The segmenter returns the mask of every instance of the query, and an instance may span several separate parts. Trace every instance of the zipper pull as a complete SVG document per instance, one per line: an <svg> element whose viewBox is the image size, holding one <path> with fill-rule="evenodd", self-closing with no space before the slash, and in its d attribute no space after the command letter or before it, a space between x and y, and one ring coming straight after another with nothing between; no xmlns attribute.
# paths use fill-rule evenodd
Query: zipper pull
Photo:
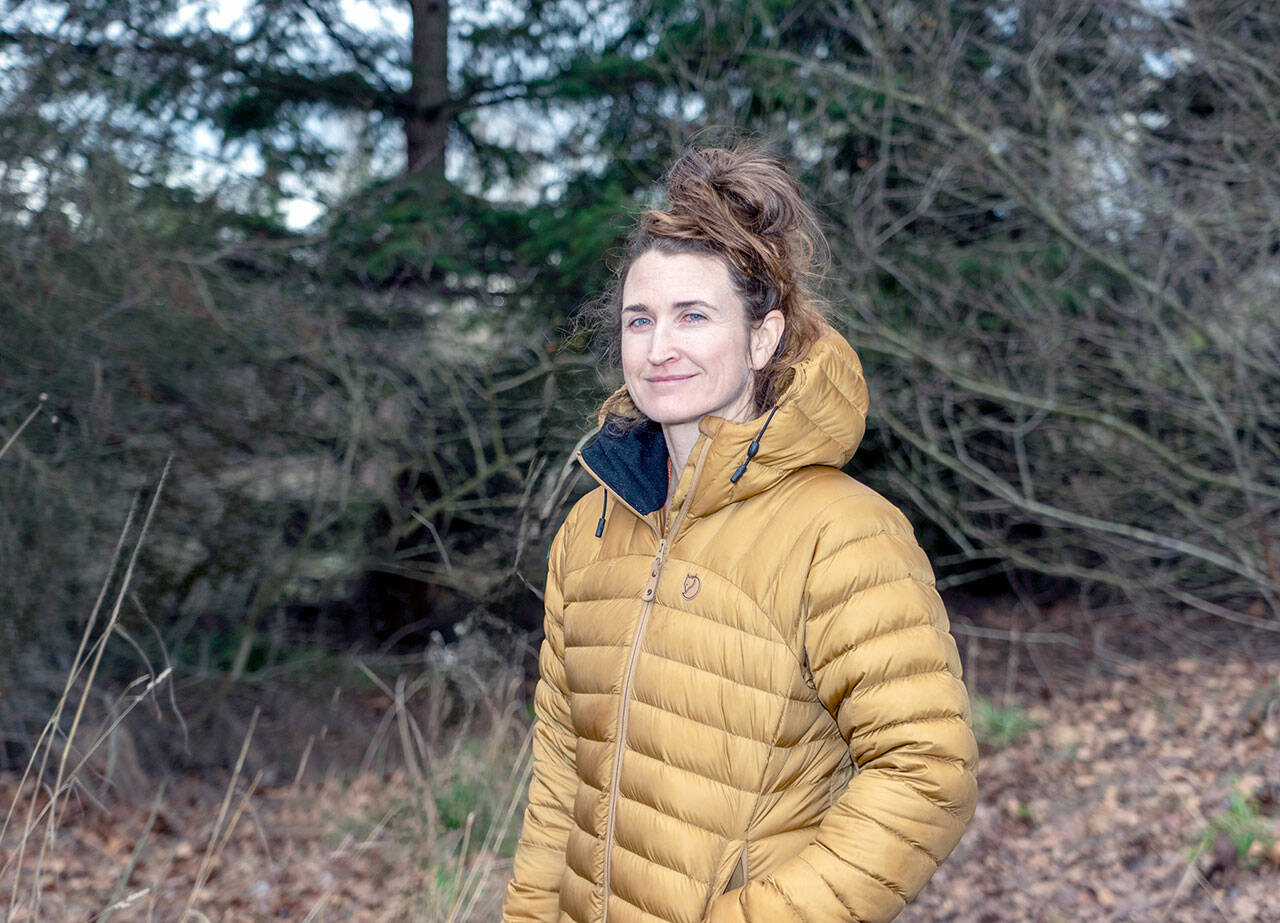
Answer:
<svg viewBox="0 0 1280 923"><path fill-rule="evenodd" d="M642 596L645 601L649 601L653 599L656 592L656 585L664 562L666 545L666 540L662 539L659 544L658 551L651 565L650 577Z"/></svg>

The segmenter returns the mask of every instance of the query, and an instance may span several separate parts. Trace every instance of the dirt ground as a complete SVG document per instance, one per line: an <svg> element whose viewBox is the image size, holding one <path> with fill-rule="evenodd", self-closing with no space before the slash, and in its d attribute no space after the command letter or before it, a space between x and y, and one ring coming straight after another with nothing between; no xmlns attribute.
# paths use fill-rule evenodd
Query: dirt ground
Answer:
<svg viewBox="0 0 1280 923"><path fill-rule="evenodd" d="M979 775L981 802L972 825L947 863L900 919L904 921L1089 921L1154 920L1199 921L1280 921L1280 820L1280 662L1224 662L1187 658L1120 667L1118 674L1060 688L1051 701L1026 703L1026 714L1038 724L1006 749L984 753ZM1230 838L1252 833L1257 845L1239 850Z"/></svg>
<svg viewBox="0 0 1280 923"><path fill-rule="evenodd" d="M900 919L909 923L932 921L1280 921L1280 659L1272 648L1236 641L1146 650L1142 660L1127 661L1121 645L1107 646L1109 661L1100 669L1098 652L1040 637L1014 645L988 634L959 636L970 682L980 693L984 748L980 774L981 802L972 826L952 857ZM367 771L353 777L253 786L242 776L228 801L226 782L176 778L156 797L72 800L37 871L40 836L29 837L15 892L16 840L28 799L16 797L15 778L0 778L0 812L16 803L18 812L0 846L0 920L177 920L187 905L208 921L305 920L495 920L510 865L509 842L489 849L459 843L466 830L445 830L439 817L424 817L408 793L421 783L402 771ZM460 852L471 855L466 864L447 858Z"/></svg>

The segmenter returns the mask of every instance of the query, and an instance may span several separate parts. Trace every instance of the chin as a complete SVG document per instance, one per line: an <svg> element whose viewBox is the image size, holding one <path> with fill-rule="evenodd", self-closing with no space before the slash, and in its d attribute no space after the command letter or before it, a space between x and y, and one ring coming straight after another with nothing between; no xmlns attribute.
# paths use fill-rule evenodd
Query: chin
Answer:
<svg viewBox="0 0 1280 923"><path fill-rule="evenodd" d="M663 426L667 426L698 422L705 414L692 415L668 411L660 411L648 412L643 408L639 408L648 419Z"/></svg>
<svg viewBox="0 0 1280 923"><path fill-rule="evenodd" d="M708 413L713 412L709 409L691 408L686 403L659 399L656 400L635 401L637 408L649 419L662 425L673 425L698 421Z"/></svg>

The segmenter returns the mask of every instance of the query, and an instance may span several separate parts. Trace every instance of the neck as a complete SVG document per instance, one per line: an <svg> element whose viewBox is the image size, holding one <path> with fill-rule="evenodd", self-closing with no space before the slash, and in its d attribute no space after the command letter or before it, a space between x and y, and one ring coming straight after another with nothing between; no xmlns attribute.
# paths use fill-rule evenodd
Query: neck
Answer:
<svg viewBox="0 0 1280 923"><path fill-rule="evenodd" d="M662 428L672 466L672 476L668 485L667 498L669 503L684 467L700 434L698 422L664 425Z"/></svg>

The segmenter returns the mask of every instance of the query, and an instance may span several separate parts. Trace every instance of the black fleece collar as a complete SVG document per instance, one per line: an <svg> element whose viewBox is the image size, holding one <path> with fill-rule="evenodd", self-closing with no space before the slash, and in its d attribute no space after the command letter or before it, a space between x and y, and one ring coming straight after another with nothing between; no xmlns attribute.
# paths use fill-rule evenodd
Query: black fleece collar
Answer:
<svg viewBox="0 0 1280 923"><path fill-rule="evenodd" d="M660 426L651 422L620 432L607 421L597 432L595 437L580 453L583 463L612 491L624 502L644 516L659 509L666 503L668 486L668 449Z"/></svg>

